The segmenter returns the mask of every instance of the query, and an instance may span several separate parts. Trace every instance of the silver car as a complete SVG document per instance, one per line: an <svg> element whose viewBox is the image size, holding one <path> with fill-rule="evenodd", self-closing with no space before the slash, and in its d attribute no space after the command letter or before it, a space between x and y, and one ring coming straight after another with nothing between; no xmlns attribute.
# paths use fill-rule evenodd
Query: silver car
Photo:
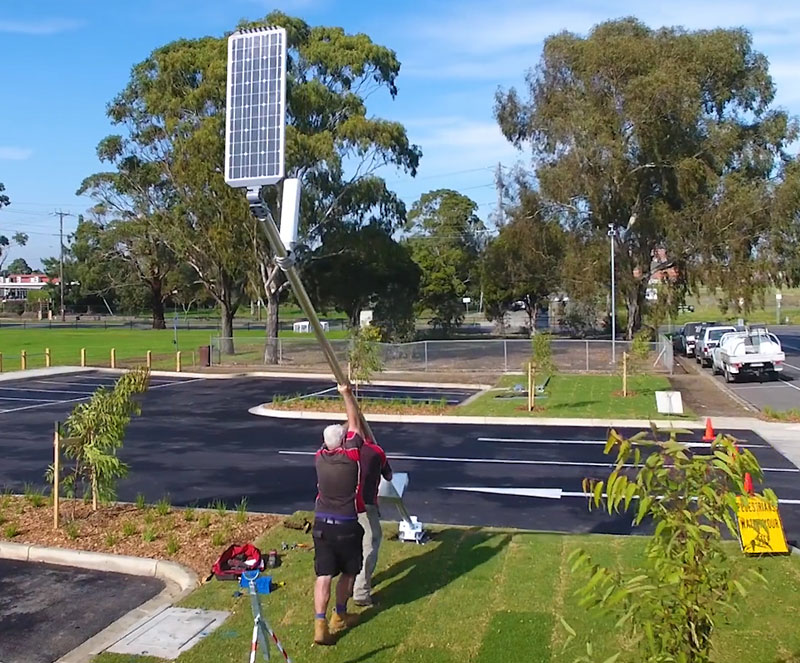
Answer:
<svg viewBox="0 0 800 663"><path fill-rule="evenodd" d="M700 336L697 341L695 352L696 361L705 367L711 366L713 349L717 347L722 336L726 333L737 331L735 327L729 325L727 326L708 326L703 328Z"/></svg>

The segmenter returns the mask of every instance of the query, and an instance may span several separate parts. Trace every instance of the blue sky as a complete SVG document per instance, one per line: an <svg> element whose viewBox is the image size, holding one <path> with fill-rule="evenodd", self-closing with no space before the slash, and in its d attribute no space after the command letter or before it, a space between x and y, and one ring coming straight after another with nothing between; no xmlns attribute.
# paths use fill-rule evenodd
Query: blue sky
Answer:
<svg viewBox="0 0 800 663"><path fill-rule="evenodd" d="M105 115L105 106L126 83L131 66L145 58L153 49L176 38L223 34L243 18L257 19L276 7L314 24L340 25L350 32L366 32L377 42L396 50L402 65L397 99L376 96L369 99L369 113L405 123L412 140L421 146L424 154L417 179L386 172L387 181L410 204L426 190L442 187L458 189L476 201L484 219L493 211L496 199L493 169L499 161L508 166L528 156L513 149L501 136L491 115L496 88L522 84L525 71L539 60L543 38L563 29L584 33L599 21L633 14L652 26L681 25L691 29L742 26L753 32L755 47L767 55L778 90L777 104L798 115L800 109L800 3L789 1L767 3L703 0L650 3L594 0L554 2L499 0L489 3L471 0L383 2L352 0L146 0L122 3L93 0L32 0L0 5L0 56L3 66L0 107L0 182L4 182L13 205L0 211L0 234L21 230L30 233L29 246L14 251L35 266L40 257L58 253L57 219L50 215L57 208L78 215L90 202L73 194L84 177L101 168L94 155L97 142L113 130ZM65 230L73 230L76 217L67 217Z"/></svg>

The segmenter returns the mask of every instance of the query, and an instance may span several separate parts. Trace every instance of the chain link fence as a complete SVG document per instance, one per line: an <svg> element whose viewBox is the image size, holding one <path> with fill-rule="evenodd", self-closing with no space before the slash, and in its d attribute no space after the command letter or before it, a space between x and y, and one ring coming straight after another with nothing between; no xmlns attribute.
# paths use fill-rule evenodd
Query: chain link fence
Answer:
<svg viewBox="0 0 800 663"><path fill-rule="evenodd" d="M478 339L460 340L422 341L396 344L379 344L384 372L479 372L493 373L523 370L531 356L531 341L527 339ZM620 371L623 353L631 351L628 341L588 340L553 339L551 343L552 357L558 371L567 372L607 373ZM266 359L266 341L244 338L225 339L215 336L211 341L211 364L218 366L268 366ZM275 350L277 365L286 368L328 370L325 357L315 338L278 338ZM672 343L666 336L651 344L650 356L644 361L653 372L672 374ZM350 340L330 340L335 354L342 365L347 363ZM225 353L226 341L233 343L234 353Z"/></svg>

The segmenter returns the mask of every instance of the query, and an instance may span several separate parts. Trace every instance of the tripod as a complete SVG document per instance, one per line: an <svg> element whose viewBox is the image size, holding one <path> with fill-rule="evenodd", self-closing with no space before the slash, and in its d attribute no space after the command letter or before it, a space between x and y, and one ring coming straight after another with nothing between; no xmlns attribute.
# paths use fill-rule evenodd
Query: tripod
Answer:
<svg viewBox="0 0 800 663"><path fill-rule="evenodd" d="M287 663L293 663L262 614L256 586L255 582L259 575L259 570L253 571L245 571L242 575L248 581L252 612L254 617L253 630L249 663L255 663L257 651L260 645L263 652L263 659L269 662L270 658L268 635L274 643L279 652L283 655Z"/></svg>

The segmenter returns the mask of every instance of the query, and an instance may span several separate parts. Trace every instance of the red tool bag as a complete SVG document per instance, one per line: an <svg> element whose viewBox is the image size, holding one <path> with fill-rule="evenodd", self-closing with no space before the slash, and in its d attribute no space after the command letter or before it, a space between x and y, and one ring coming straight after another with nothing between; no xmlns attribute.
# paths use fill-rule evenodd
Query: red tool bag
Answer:
<svg viewBox="0 0 800 663"><path fill-rule="evenodd" d="M241 545L235 544L228 547L220 556L212 567L212 574L219 580L238 580L244 571L257 570L262 571L266 565L259 549L252 544L248 543Z"/></svg>

